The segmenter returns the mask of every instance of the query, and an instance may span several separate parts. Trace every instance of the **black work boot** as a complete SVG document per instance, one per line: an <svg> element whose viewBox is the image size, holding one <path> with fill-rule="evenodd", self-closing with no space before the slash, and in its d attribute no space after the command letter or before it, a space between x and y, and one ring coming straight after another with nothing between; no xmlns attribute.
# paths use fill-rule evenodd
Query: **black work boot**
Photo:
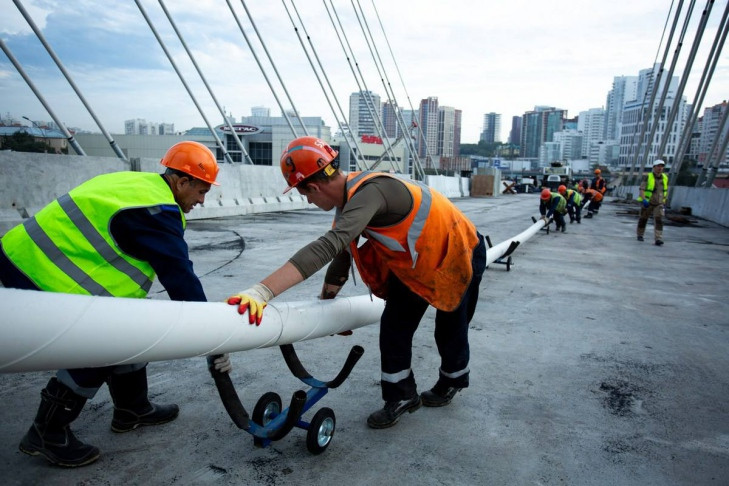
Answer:
<svg viewBox="0 0 729 486"><path fill-rule="evenodd" d="M108 380L109 390L115 406L111 428L113 432L121 433L133 430L140 426L164 424L175 419L179 413L179 408L176 404L162 405L151 403L148 399L148 389L146 367L129 373L121 374L112 374Z"/></svg>
<svg viewBox="0 0 729 486"><path fill-rule="evenodd" d="M46 387L41 393L42 400L33 424L19 444L20 451L30 455L43 455L50 463L63 467L76 467L89 464L97 460L100 454L99 449L91 445L85 444L77 439L69 428L69 424L78 417L87 399L76 394L69 388L58 381L56 377L52 377Z"/></svg>
<svg viewBox="0 0 729 486"><path fill-rule="evenodd" d="M397 423L401 415L407 412L411 413L417 410L421 405L421 400L419 394L413 397L405 400L393 401L386 401L384 408L373 413L367 418L367 425L372 428L379 429L391 427Z"/></svg>
<svg viewBox="0 0 729 486"><path fill-rule="evenodd" d="M451 387L443 384L439 381L432 389L424 392L421 395L423 405L427 407L441 407L449 404L457 392L461 391L461 388Z"/></svg>

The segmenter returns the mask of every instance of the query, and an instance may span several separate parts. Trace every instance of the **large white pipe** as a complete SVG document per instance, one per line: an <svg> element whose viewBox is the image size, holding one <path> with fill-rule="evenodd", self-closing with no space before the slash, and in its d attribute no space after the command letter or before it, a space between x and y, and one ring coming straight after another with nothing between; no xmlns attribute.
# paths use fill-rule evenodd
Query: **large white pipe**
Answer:
<svg viewBox="0 0 729 486"><path fill-rule="evenodd" d="M125 364L176 359L269 347L322 337L378 322L385 303L380 299L361 296L302 302L272 302L267 306L261 326L249 325L247 315L238 315L236 307L224 303L171 301L90 296L0 288L0 314L3 322L0 328L0 372L23 372Z"/></svg>
<svg viewBox="0 0 729 486"><path fill-rule="evenodd" d="M344 297L328 300L269 303L261 326L248 325L248 315L238 315L236 308L225 303L168 301L164 300L115 298L0 288L0 315L4 317L0 330L0 372L22 372L116 365L204 356L282 345L326 336L378 322L384 307L384 300L369 296ZM514 244L522 244L544 227L544 220L538 220L526 230L512 238L487 249L487 266L515 249Z"/></svg>
<svg viewBox="0 0 729 486"><path fill-rule="evenodd" d="M524 231L515 236L487 249L487 253L486 262L487 266L506 255L511 253L516 247L512 248L513 244L519 245L525 242L545 226L545 222L542 218L537 221ZM510 247L513 249L509 251Z"/></svg>

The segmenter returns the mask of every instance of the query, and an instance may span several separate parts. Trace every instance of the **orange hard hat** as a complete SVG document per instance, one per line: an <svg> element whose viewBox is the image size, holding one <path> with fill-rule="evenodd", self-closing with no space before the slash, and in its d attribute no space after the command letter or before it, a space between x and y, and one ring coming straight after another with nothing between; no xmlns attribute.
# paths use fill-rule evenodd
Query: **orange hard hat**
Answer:
<svg viewBox="0 0 729 486"><path fill-rule="evenodd" d="M601 170L598 168L596 169L595 169L594 173L597 175L601 174Z"/></svg>
<svg viewBox="0 0 729 486"><path fill-rule="evenodd" d="M551 191L548 189L546 188L542 190L540 197L541 200L547 200L551 198Z"/></svg>
<svg viewBox="0 0 729 486"><path fill-rule="evenodd" d="M558 191L560 194L564 194L566 191L566 187L565 185L561 185L558 187Z"/></svg>
<svg viewBox="0 0 729 486"><path fill-rule="evenodd" d="M280 162L281 171L289 187L283 192L286 193L306 179L323 170L327 176L333 174L336 168L331 165L339 153L321 139L309 135L292 140L282 154Z"/></svg>
<svg viewBox="0 0 729 486"><path fill-rule="evenodd" d="M176 144L169 148L165 155L161 160L162 165L185 173L195 178L214 185L220 185L215 181L219 171L219 167L215 157L209 148L199 142L189 141L184 141Z"/></svg>

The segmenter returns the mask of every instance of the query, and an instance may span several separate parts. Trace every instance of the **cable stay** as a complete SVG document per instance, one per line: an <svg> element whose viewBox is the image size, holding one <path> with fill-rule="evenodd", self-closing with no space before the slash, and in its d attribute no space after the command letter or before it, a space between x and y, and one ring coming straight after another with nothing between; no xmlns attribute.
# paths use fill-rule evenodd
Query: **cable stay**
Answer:
<svg viewBox="0 0 729 486"><path fill-rule="evenodd" d="M308 41L311 49L316 59L317 63L338 108L344 122L350 130L348 132L356 150L360 154L364 168L366 165L364 155L359 148L355 135L351 131L351 126L347 115L342 108L327 75L318 55L317 52L301 18L293 0L290 1ZM340 127L346 140L346 134L344 131L342 125Z"/></svg>
<svg viewBox="0 0 729 486"><path fill-rule="evenodd" d="M690 107L688 121L684 126L679 145L675 153L674 162L669 175L669 185L673 185L677 176L681 169L685 153L690 143L692 129L695 125L709 85L719 57L716 53L721 51L725 37L724 25L729 11L729 4L727 4L722 20L707 58L703 72L696 91L694 99ZM702 176L701 173L697 179L697 185ZM724 39L720 40L724 29Z"/></svg>
<svg viewBox="0 0 729 486"><path fill-rule="evenodd" d="M134 0L144 18L168 59L196 107L211 133L215 139L218 146L222 152L226 161L232 164L233 160L226 150L225 146L218 136L216 132L203 111L181 72L153 24L146 11L139 0Z"/></svg>
<svg viewBox="0 0 729 486"><path fill-rule="evenodd" d="M415 113L415 110L406 87L400 71L383 25L374 1L372 0L372 5L389 51L397 72L411 110L411 113ZM396 111L398 123L401 123L401 132L410 134L410 128L417 128L423 137L422 131L417 123L411 119L411 123L406 124L399 107ZM420 163L418 151L415 148L412 138L408 138L408 144L412 149L413 159L417 164L422 172L422 167ZM397 100L395 99L393 93L393 98L397 106ZM424 172L422 176L424 179Z"/></svg>
<svg viewBox="0 0 729 486"><path fill-rule="evenodd" d="M352 65L352 60L357 61L347 39L347 44L350 52L349 54L342 40L343 36L346 41L346 36L340 22L340 27L342 31L341 37L325 0L323 0L324 5L338 39L343 50L344 54L359 90L360 94L367 93L371 93L360 71L359 78ZM383 125L379 116L379 109L375 109L373 100L371 96L365 94L364 98L367 109L374 122L375 128L385 147L385 155L387 155L391 163L394 165L395 156L386 133Z"/></svg>
<svg viewBox="0 0 729 486"><path fill-rule="evenodd" d="M67 130L66 126L62 123L40 92L38 90L30 78L2 39L0 37L0 47L5 53L8 58L44 107L59 128L67 139L69 143L78 155L85 156L87 155L71 133Z"/></svg>
<svg viewBox="0 0 729 486"><path fill-rule="evenodd" d="M280 110L290 129L293 137L297 137L298 134L292 123L271 82L257 55L253 46L229 0L225 0L254 58L278 105ZM308 131L295 106L284 84L260 34L246 5L244 0L241 0L242 5L253 27L275 73L288 99L305 135L309 135Z"/></svg>
<svg viewBox="0 0 729 486"><path fill-rule="evenodd" d="M180 42L196 70L226 124L235 140L246 162L252 165L253 163L240 138L236 132L229 118L221 106L207 80L198 65L193 54L188 47L182 35L170 14L163 0L158 0L163 11L168 19Z"/></svg>
<svg viewBox="0 0 729 486"><path fill-rule="evenodd" d="M47 51L50 56L54 61L91 116L96 123L100 130L107 140L117 156L126 162L129 162L127 158L111 136L106 130L87 101L58 57L47 41L38 27L23 6L20 0L13 0L16 6Z"/></svg>
<svg viewBox="0 0 729 486"><path fill-rule="evenodd" d="M281 0L294 29L295 33L318 82L326 100L342 134L346 137L347 131L345 131L344 127L332 103L329 95L326 90L319 74L310 56L302 39L298 28L295 21L286 5L285 0ZM357 166L361 171L363 166L366 171L368 168L363 155L357 144L355 139L353 138L354 147L350 146L350 150L354 152L356 147L355 158L358 154L361 157L358 160Z"/></svg>

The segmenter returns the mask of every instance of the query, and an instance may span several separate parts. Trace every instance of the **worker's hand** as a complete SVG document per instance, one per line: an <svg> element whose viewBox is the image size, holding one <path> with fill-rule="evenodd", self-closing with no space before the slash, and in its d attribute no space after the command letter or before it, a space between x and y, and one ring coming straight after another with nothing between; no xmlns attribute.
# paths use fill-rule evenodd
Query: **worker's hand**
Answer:
<svg viewBox="0 0 729 486"><path fill-rule="evenodd" d="M267 306L267 302L274 297L273 292L263 284L259 283L246 290L232 296L227 299L227 303L231 305L238 305L238 310L239 314L244 314L247 310L249 314L249 323L252 324L260 325L265 307Z"/></svg>
<svg viewBox="0 0 729 486"><path fill-rule="evenodd" d="M229 373L232 369L232 365L229 354L225 352L225 354L219 356L213 360L214 369L219 372L224 373Z"/></svg>
<svg viewBox="0 0 729 486"><path fill-rule="evenodd" d="M648 200L644 198L642 202L642 204L644 208L648 208L650 203L649 202Z"/></svg>
<svg viewBox="0 0 729 486"><path fill-rule="evenodd" d="M338 294L342 287L340 286L324 283L322 289L319 299L323 300L334 299Z"/></svg>

